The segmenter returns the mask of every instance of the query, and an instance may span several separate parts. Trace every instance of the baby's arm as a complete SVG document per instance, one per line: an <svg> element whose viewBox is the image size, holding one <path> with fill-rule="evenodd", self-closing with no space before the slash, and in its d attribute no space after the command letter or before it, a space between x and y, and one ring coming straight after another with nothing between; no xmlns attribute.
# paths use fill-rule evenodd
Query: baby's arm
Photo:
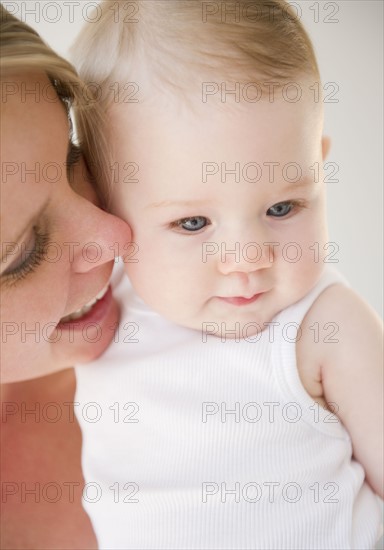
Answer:
<svg viewBox="0 0 384 550"><path fill-rule="evenodd" d="M339 328L337 336L338 343L320 342L311 346L319 363L324 396L327 403L334 402L338 408L337 414L351 436L354 457L362 464L366 473L366 479L375 492L383 498L383 436L384 430L383 415L382 324L377 315L351 289L338 284L327 288L316 301L304 320L302 327L303 335L311 333L310 326L317 321L322 328L328 322L336 323Z"/></svg>

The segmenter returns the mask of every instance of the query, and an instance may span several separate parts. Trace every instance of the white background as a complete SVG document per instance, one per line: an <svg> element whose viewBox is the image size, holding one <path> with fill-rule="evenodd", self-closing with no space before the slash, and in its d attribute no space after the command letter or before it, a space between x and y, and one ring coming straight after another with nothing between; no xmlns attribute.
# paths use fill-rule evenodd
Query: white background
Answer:
<svg viewBox="0 0 384 550"><path fill-rule="evenodd" d="M336 265L358 292L382 315L383 247L383 199L382 195L383 181L383 6L382 0L346 0L328 1L296 0L291 2L295 6L313 41L318 59L323 85L328 85L325 95L338 88L337 93L328 99L338 99L337 103L325 102L325 134L332 138L332 147L328 161L339 165L338 182L328 184L328 212L330 241L337 243L339 250L335 257L340 261ZM84 0L62 0L50 1L17 0L1 2L7 9L36 29L47 42L60 54L68 57L68 49L83 24L92 15L92 6L99 2Z"/></svg>

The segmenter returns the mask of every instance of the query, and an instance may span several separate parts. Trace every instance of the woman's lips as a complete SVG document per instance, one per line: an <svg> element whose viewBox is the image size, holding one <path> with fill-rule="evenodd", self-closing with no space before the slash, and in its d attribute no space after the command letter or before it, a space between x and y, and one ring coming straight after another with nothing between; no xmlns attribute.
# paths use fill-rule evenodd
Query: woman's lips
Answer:
<svg viewBox="0 0 384 550"><path fill-rule="evenodd" d="M106 317L110 309L113 302L113 297L111 288L109 285L104 295L93 304L89 310L84 313L81 317L71 319L70 315L64 318L58 323L57 328L63 330L68 329L77 330L81 330L88 325L93 324L99 325Z"/></svg>
<svg viewBox="0 0 384 550"><path fill-rule="evenodd" d="M255 302L263 293L264 292L261 292L249 298L241 297L219 297L219 299L223 301L232 305L238 306L242 306L250 304Z"/></svg>

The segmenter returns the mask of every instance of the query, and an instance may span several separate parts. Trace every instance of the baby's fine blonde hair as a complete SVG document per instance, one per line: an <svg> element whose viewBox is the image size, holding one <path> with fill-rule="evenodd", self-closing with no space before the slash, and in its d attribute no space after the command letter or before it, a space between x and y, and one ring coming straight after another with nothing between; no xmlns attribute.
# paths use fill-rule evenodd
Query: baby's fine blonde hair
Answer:
<svg viewBox="0 0 384 550"><path fill-rule="evenodd" d="M265 81L276 81L282 86L295 78L309 77L319 81L319 72L312 44L296 13L285 0L240 0L236 2L192 0L138 0L128 3L123 0L112 2L106 0L99 5L97 22L89 23L76 41L72 51L75 64L85 82L96 82L100 89L100 100L106 107L116 96L116 83L138 82L144 93L154 95L164 90L180 92L187 96L190 89L207 80L241 82L258 81L262 87Z"/></svg>
<svg viewBox="0 0 384 550"><path fill-rule="evenodd" d="M31 27L16 18L0 4L0 75L2 81L17 75L43 73L47 75L67 110L72 109L75 117L77 138L85 161L91 173L91 180L103 202L108 194L109 182L107 151L101 131L103 115L100 108L70 63L55 53L40 37Z"/></svg>

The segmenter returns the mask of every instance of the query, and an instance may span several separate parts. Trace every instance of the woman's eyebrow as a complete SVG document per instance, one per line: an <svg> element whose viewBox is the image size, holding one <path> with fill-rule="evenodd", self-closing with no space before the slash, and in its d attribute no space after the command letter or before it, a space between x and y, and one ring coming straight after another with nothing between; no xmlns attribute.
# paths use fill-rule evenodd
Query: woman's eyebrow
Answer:
<svg viewBox="0 0 384 550"><path fill-rule="evenodd" d="M39 218L43 215L50 201L49 197L36 214L34 215L23 229L24 230L20 231L16 239L12 241L2 242L2 253L5 245L17 245L28 230L32 226L36 223ZM0 262L1 264L6 263L10 255L14 254L13 248L6 247L5 255L2 255Z"/></svg>

